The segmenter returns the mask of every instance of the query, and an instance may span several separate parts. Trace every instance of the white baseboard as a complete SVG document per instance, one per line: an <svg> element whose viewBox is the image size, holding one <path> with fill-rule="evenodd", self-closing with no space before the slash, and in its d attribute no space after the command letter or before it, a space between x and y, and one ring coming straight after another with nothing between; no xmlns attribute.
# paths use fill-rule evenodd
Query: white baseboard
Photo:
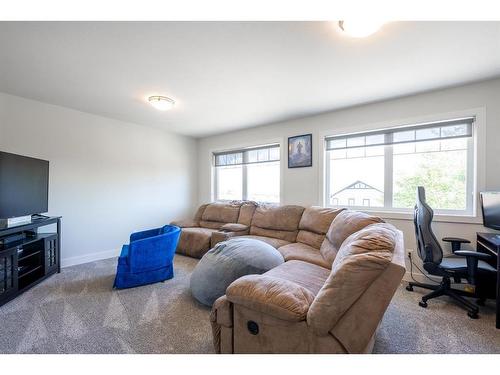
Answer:
<svg viewBox="0 0 500 375"><path fill-rule="evenodd" d="M62 268L80 264L88 263L94 261L116 257L120 254L121 249L114 249L110 250L87 254L80 256L71 257L67 258L63 258L61 262L61 266Z"/></svg>

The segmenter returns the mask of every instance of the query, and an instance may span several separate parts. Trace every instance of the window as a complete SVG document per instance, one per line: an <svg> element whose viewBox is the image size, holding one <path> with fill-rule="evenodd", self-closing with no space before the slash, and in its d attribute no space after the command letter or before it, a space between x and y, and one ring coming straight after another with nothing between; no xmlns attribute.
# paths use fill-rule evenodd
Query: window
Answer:
<svg viewBox="0 0 500 375"><path fill-rule="evenodd" d="M272 145L262 146L251 148L214 153L214 191L216 200L250 200L262 202L279 203L280 195L280 147L277 143Z"/></svg>
<svg viewBox="0 0 500 375"><path fill-rule="evenodd" d="M326 137L326 203L330 206L349 206L398 211L409 211L415 206L416 186L425 186L427 201L438 213L463 214L472 214L473 200L473 126L474 118L459 119L357 134L330 137Z"/></svg>

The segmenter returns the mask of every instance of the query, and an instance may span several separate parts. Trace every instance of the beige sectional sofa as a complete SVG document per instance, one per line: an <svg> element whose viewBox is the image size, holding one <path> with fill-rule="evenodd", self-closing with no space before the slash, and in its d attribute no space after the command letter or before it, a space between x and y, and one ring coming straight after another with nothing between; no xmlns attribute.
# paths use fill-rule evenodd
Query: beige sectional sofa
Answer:
<svg viewBox="0 0 500 375"><path fill-rule="evenodd" d="M286 262L262 275L248 275L237 280L228 287L226 294L215 302L211 316L215 350L219 353L364 353L372 351L376 330L405 272L402 233L390 224L384 223L382 219L359 212L333 208L290 206L270 206L240 201L227 203L214 203L201 206L192 221L175 222L182 230L177 252L186 255L201 257L218 242L236 236L259 239L273 245L283 256Z"/></svg>

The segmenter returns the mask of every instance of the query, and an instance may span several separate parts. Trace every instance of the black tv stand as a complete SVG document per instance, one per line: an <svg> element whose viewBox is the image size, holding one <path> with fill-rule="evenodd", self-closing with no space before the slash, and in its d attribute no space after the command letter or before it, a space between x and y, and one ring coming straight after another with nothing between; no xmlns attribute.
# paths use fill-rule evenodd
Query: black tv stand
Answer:
<svg viewBox="0 0 500 375"><path fill-rule="evenodd" d="M6 303L52 275L60 272L61 226L61 217L39 217L31 222L11 227L0 226L0 306ZM56 233L39 233L40 227L56 224Z"/></svg>

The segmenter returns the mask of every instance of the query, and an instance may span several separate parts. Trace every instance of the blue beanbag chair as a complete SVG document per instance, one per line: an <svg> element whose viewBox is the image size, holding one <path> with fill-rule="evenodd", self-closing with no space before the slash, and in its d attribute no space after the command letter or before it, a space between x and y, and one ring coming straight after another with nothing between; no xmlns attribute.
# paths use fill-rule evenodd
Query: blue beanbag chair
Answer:
<svg viewBox="0 0 500 375"><path fill-rule="evenodd" d="M227 287L234 281L243 276L251 274L261 274L283 263L284 259L280 252L270 245L264 242L258 240L245 238L234 238L227 241L218 243L215 247L206 253L196 266L191 276L190 285L192 295L201 303L208 306L212 306L216 299L225 294Z"/></svg>

